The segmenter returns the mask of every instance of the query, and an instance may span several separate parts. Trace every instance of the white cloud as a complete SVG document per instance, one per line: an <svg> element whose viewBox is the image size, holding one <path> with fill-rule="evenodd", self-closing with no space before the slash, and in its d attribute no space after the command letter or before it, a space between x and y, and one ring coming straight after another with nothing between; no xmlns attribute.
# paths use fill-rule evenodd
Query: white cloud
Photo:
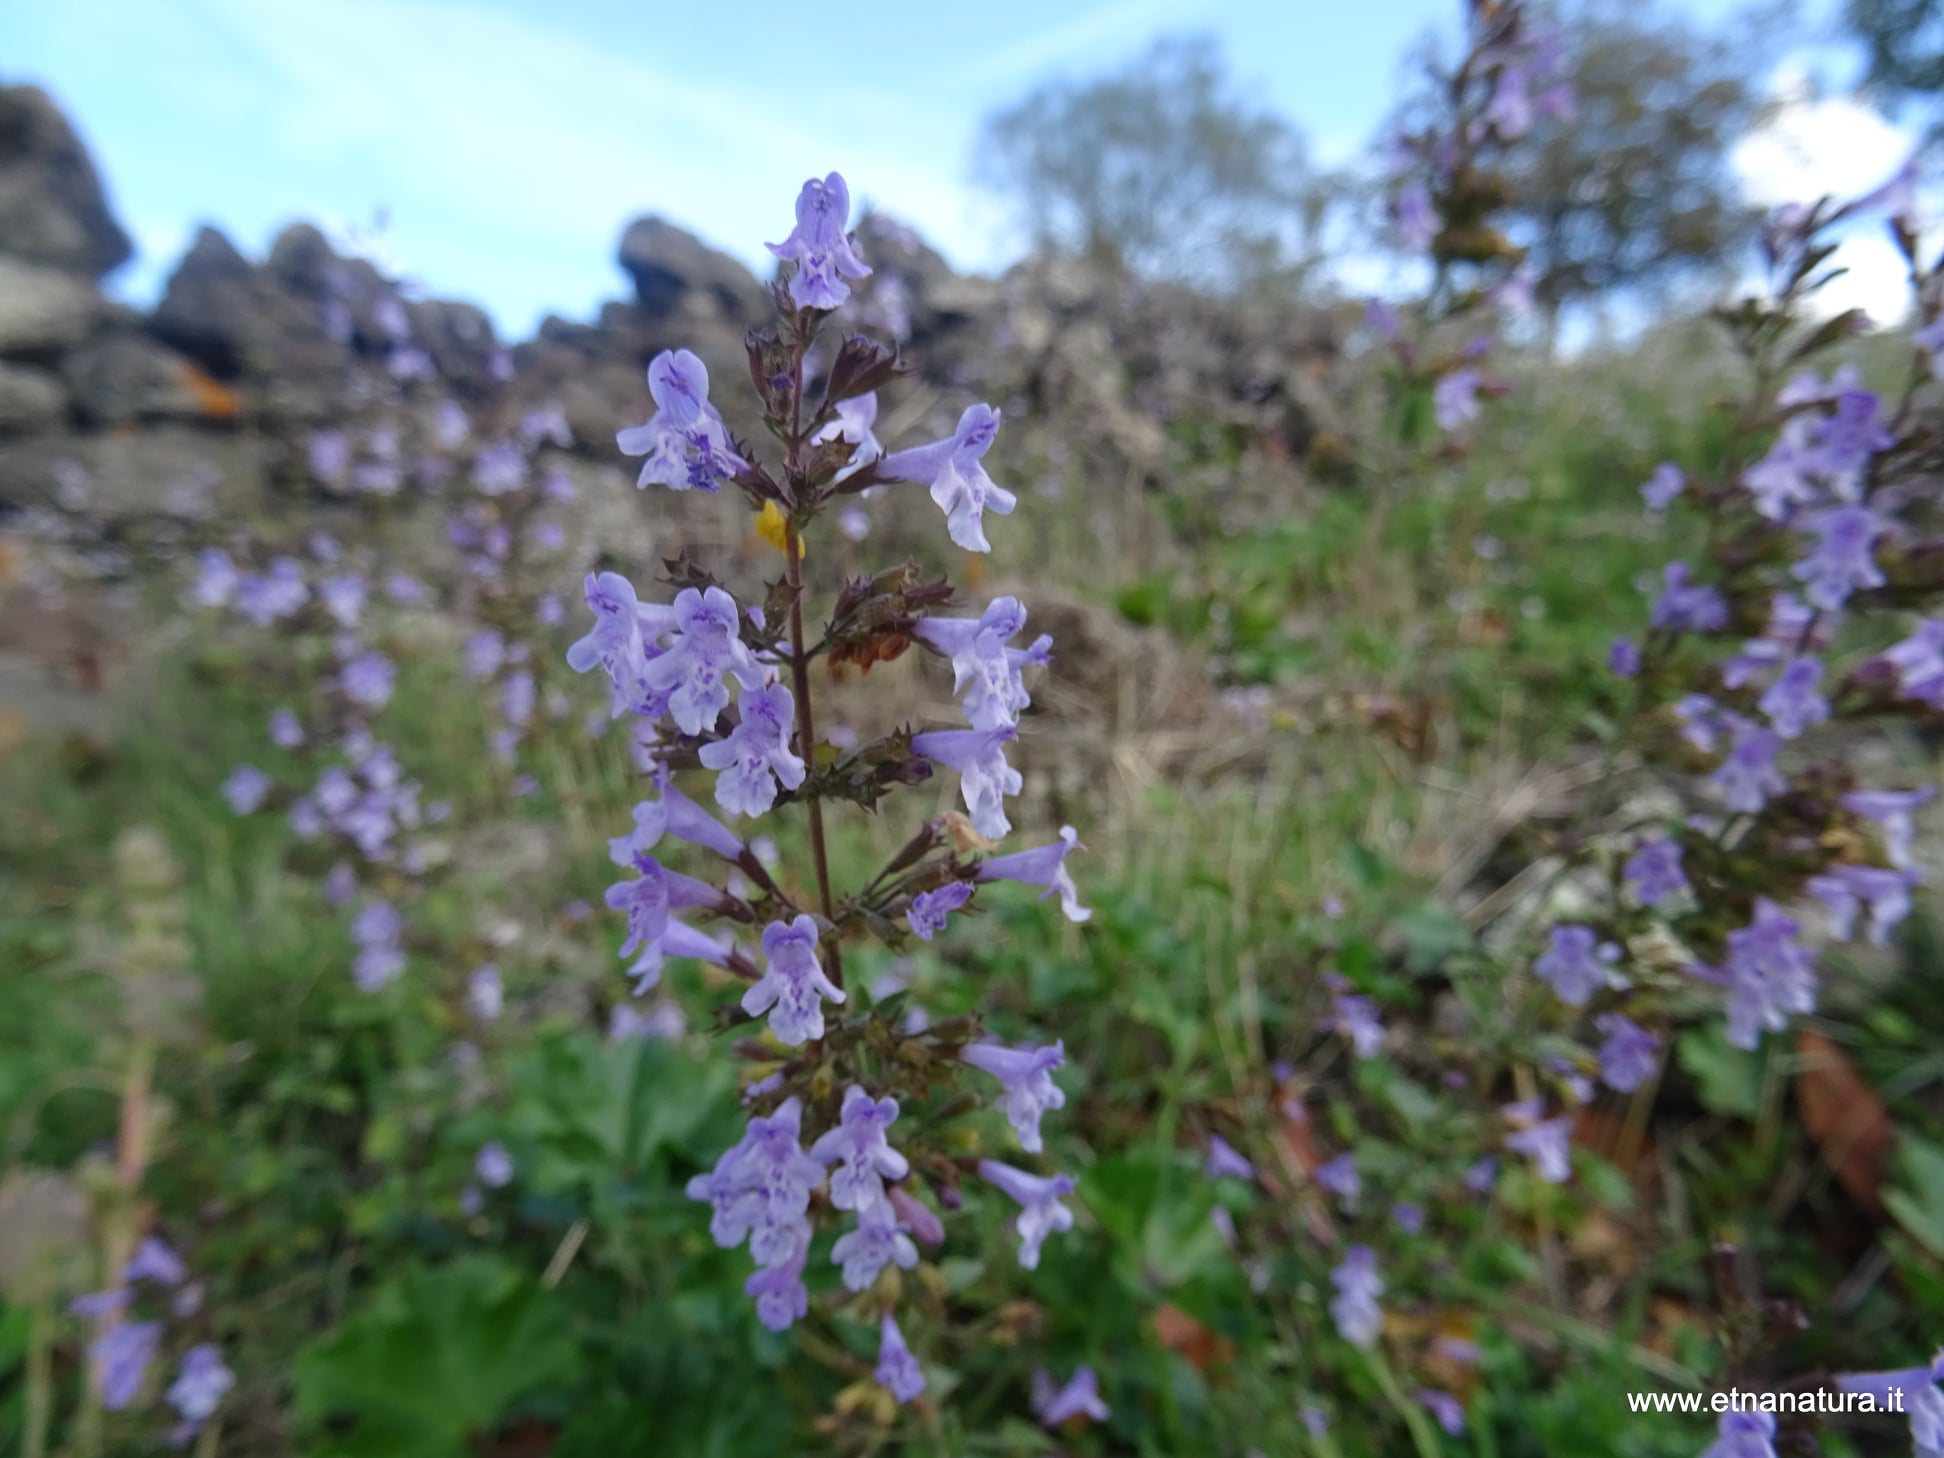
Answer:
<svg viewBox="0 0 1944 1458"><path fill-rule="evenodd" d="M1821 96L1802 70L1790 67L1779 74L1774 88L1780 107L1768 124L1736 143L1729 157L1747 201L1764 208L1830 197L1840 202L1862 196L1889 178L1917 148L1917 137L1862 103L1845 96ZM1832 261L1847 271L1811 298L1810 307L1820 316L1860 307L1878 326L1897 324L1911 305L1905 263L1875 217L1839 229L1840 251ZM1920 204L1935 204L1935 197L1920 198ZM1935 216L1934 205L1923 209Z"/></svg>

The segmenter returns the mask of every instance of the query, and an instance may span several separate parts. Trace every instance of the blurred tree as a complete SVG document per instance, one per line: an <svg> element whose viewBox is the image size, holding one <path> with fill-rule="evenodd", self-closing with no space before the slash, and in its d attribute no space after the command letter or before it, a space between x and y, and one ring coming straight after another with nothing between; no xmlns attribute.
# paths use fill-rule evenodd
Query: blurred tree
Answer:
<svg viewBox="0 0 1944 1458"><path fill-rule="evenodd" d="M1865 46L1869 58L1866 84L1880 91L1889 102L1913 100L1935 103L1944 95L1944 0L1847 0L1846 21ZM1933 137L1944 131L1944 116L1933 124Z"/></svg>
<svg viewBox="0 0 1944 1458"><path fill-rule="evenodd" d="M1102 264L1146 275L1228 287L1290 264L1316 235L1331 196L1309 169L1301 136L1285 119L1235 93L1218 44L1210 36L1163 37L1123 70L1087 82L1051 82L986 121L978 150L977 173L1016 199L1036 244L1080 251Z"/></svg>
<svg viewBox="0 0 1944 1458"><path fill-rule="evenodd" d="M1773 47L1753 15L1715 34L1641 10L1624 12L1584 3L1558 16L1569 40L1576 112L1566 121L1543 120L1534 127L1533 145L1518 149L1510 178L1521 204L1518 241L1528 246L1538 304L1552 322L1570 305L1622 293L1657 294L1681 280L1736 267L1760 215L1742 201L1730 159L1734 143L1762 121L1768 105L1756 81ZM1775 28L1785 12L1769 11L1762 17Z"/></svg>

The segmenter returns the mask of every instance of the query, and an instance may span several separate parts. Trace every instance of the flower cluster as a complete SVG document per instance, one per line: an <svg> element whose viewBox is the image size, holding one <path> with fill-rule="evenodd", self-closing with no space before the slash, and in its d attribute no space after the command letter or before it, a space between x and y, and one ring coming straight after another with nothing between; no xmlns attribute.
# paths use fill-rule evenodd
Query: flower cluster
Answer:
<svg viewBox="0 0 1944 1458"><path fill-rule="evenodd" d="M946 1233L932 1203L958 1209L961 1180L974 1174L1015 1205L1020 1265L1036 1268L1048 1236L1072 1227L1074 1181L940 1144L930 1130L981 1101L946 1097L965 1069L979 1076L1027 1155L1043 1152L1042 1117L1066 1102L1053 1076L1066 1057L1063 1045L1014 1045L986 1035L975 1017L941 1023L859 1003L843 972L847 944L939 938L994 881L1040 887L1076 923L1089 918L1065 862L1081 845L1071 826L1043 847L993 855L1024 779L1006 758L1032 702L1028 676L1051 660L1048 637L1022 642L1028 613L1017 597L997 597L971 616L946 615L953 590L910 563L841 586L818 643L806 634L805 538L840 499L909 482L926 487L958 548L987 553L986 516L1010 514L1016 501L985 469L1001 418L986 404L967 406L949 437L887 453L874 436L878 392L901 372L893 349L852 333L826 357L815 346L831 314L870 271L846 231L849 189L835 173L804 184L790 236L771 250L795 268L776 289L780 326L750 334L746 348L766 427L785 452L777 468L732 434L703 361L686 350L663 351L647 367L651 417L617 434L620 451L642 459L637 488L741 492L786 565L760 596L740 595L686 558L670 563L670 596L647 596L620 570L589 573L583 587L592 627L565 654L570 668L606 679L609 717L633 720L654 784L610 856L627 874L605 897L627 920L622 950L637 996L660 981L671 958L708 963L746 984L729 1021L761 1020L767 1036L738 1046L761 1071L744 1094L751 1111L744 1137L688 1183L689 1196L711 1207L710 1233L721 1247L746 1247L756 1268L746 1284L762 1324L781 1332L810 1310L814 1232L829 1219L842 1226L828 1258L853 1306L872 1306L881 1346L877 1380L901 1403L922 1393L926 1381L893 1313L901 1288L884 1273L911 1269ZM813 663L868 668L915 645L949 665L965 723L839 747L816 736ZM844 897L833 886L823 823L833 802L867 807L942 770L956 771L966 813L931 820L867 885ZM814 901L792 894L734 824L795 806L806 814L816 890ZM927 1135L895 1148L891 1136L915 1101L929 1114ZM711 774L714 812L677 785L690 772ZM699 856L690 873L669 862Z"/></svg>
<svg viewBox="0 0 1944 1458"><path fill-rule="evenodd" d="M172 1321L187 1325L203 1308L203 1289L174 1250L156 1236L144 1236L122 1270L118 1285L77 1298L69 1305L73 1314L96 1321L99 1332L88 1350L103 1406L112 1412L130 1408L141 1398L150 1368L161 1351ZM178 1373L163 1394L179 1419L168 1436L172 1446L185 1447L214 1413L236 1381L216 1345L199 1341L183 1350ZM139 1318L133 1314L138 1304L160 1302L167 1315Z"/></svg>

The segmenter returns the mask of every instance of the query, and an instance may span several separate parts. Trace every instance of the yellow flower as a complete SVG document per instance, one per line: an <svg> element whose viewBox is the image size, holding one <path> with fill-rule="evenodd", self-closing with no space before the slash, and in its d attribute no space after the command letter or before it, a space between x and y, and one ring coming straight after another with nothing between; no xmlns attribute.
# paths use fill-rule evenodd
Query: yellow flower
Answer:
<svg viewBox="0 0 1944 1458"><path fill-rule="evenodd" d="M765 502L758 516L756 524L758 533L764 540L780 552L785 551L788 538L786 519L775 501ZM797 542L797 556L800 561L805 553L805 545L800 536Z"/></svg>

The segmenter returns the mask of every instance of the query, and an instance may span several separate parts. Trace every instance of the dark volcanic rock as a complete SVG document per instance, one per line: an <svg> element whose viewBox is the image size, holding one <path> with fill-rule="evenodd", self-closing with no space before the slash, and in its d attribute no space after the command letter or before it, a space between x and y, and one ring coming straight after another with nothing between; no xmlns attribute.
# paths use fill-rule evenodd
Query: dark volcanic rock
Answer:
<svg viewBox="0 0 1944 1458"><path fill-rule="evenodd" d="M57 377L46 371L29 366L0 362L0 434L28 433L57 428L66 414L66 393Z"/></svg>
<svg viewBox="0 0 1944 1458"><path fill-rule="evenodd" d="M55 353L84 339L103 310L102 302L92 282L85 275L0 255L0 355Z"/></svg>
<svg viewBox="0 0 1944 1458"><path fill-rule="evenodd" d="M85 149L49 96L34 86L0 87L0 253L98 278L130 257L132 244L109 211L99 178Z"/></svg>
<svg viewBox="0 0 1944 1458"><path fill-rule="evenodd" d="M195 417L204 412L204 403L193 386L193 369L188 360L135 328L109 331L66 353L59 369L84 423L112 427L144 419Z"/></svg>
<svg viewBox="0 0 1944 1458"><path fill-rule="evenodd" d="M262 356L270 321L262 316L266 295L274 291L261 287L255 269L219 230L204 226L169 278L164 296L150 320L151 331L214 374L228 379L238 376L253 357Z"/></svg>
<svg viewBox="0 0 1944 1458"><path fill-rule="evenodd" d="M699 301L710 304L731 322L745 326L762 321L771 309L764 286L740 263L659 217L640 218L628 225L620 242L618 261L634 282L640 307L652 318L676 314L684 305Z"/></svg>

